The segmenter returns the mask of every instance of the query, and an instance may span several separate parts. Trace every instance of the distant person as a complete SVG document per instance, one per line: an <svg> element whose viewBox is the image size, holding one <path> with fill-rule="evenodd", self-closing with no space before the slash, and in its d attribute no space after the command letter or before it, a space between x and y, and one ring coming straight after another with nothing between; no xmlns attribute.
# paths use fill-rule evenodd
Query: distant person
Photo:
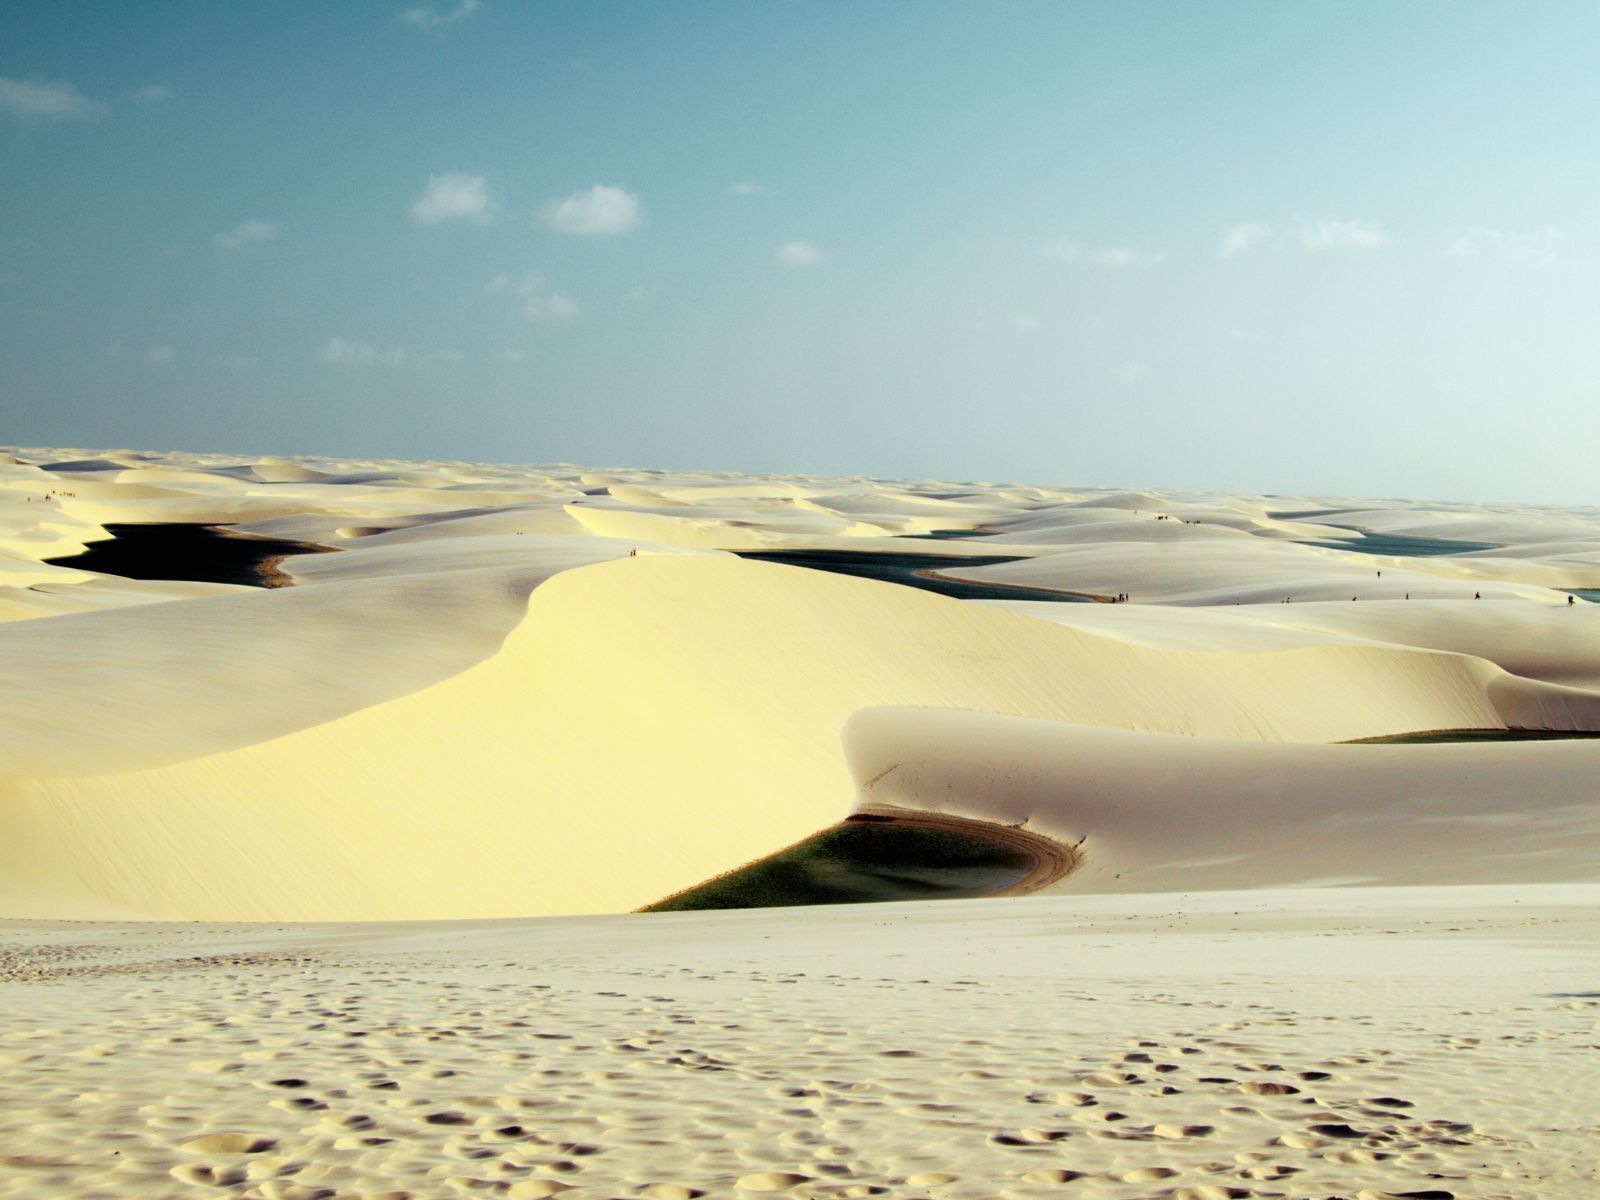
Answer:
<svg viewBox="0 0 1600 1200"><path fill-rule="evenodd" d="M1575 597L1569 594L1567 601L1569 608L1575 604Z"/></svg>
<svg viewBox="0 0 1600 1200"><path fill-rule="evenodd" d="M1481 599L1481 592L1474 592L1474 600Z"/></svg>

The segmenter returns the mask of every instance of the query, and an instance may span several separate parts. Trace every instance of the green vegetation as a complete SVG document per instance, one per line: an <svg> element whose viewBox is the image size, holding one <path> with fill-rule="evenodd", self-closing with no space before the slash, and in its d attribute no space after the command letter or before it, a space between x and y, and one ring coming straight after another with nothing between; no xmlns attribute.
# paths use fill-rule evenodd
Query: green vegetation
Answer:
<svg viewBox="0 0 1600 1200"><path fill-rule="evenodd" d="M1037 860L1025 849L997 839L889 820L853 820L832 826L787 849L646 907L642 912L851 903L971 897L989 895L1027 877Z"/></svg>
<svg viewBox="0 0 1600 1200"><path fill-rule="evenodd" d="M1426 731L1356 739L1340 744L1409 744L1493 741L1534 741L1600 737L1600 732L1521 729L1459 729Z"/></svg>

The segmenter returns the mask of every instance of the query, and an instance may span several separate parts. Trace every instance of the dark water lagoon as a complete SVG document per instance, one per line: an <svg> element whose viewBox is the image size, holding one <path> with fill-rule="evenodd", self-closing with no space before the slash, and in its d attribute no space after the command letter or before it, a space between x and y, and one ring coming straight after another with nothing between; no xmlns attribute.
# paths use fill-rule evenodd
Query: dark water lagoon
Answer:
<svg viewBox="0 0 1600 1200"><path fill-rule="evenodd" d="M229 533L226 526L186 524L109 524L105 527L114 537L90 544L81 554L47 560L50 564L132 579L197 581L268 587L279 585L268 564L289 555L323 552L326 548L306 543Z"/></svg>
<svg viewBox="0 0 1600 1200"><path fill-rule="evenodd" d="M1018 561L1024 556L951 556L830 550L793 550L781 551L739 552L741 558L786 564L904 585L959 599L984 599L1037 600L1059 602L1094 602L1092 597L1024 586L1004 586L940 578L932 573L940 571Z"/></svg>
<svg viewBox="0 0 1600 1200"><path fill-rule="evenodd" d="M1301 544L1320 546L1371 554L1401 557L1416 556L1437 556L1468 553L1496 549L1498 544L1446 539L1369 533L1352 526L1329 525L1330 529L1347 529L1357 536L1346 539L1310 540Z"/></svg>
<svg viewBox="0 0 1600 1200"><path fill-rule="evenodd" d="M648 912L876 902L981 897L1013 888L1039 873L1043 856L1020 838L1043 843L1036 835L987 836L981 823L952 821L924 824L917 820L858 816L819 832L798 844L642 909Z"/></svg>

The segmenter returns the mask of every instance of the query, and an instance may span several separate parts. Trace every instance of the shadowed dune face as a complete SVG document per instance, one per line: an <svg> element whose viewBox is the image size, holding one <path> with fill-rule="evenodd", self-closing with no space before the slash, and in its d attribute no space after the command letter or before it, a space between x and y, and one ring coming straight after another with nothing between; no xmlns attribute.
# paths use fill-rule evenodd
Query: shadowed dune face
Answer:
<svg viewBox="0 0 1600 1200"><path fill-rule="evenodd" d="M1073 890L1249 886L1322 880L1586 879L1595 873L1589 825L1594 744L1330 746L1325 743L1440 730L1600 730L1600 610L1551 587L1600 583L1600 519L1591 513L1484 512L1150 493L511 467L25 451L0 471L0 837L0 913L63 916L126 914L253 919L473 917L632 909L696 886L838 825L859 804L1026 829L1083 857L1058 885ZM158 522L338 548L283 560L278 590L168 579L187 564L146 559L136 579L61 564L124 525ZM954 600L893 579L914 564L1004 599ZM1133 604L1031 603L1014 587L1133 597ZM1493 552L1398 555L1403 538L1492 544ZM809 558L889 571L867 580L791 565ZM1363 554L1343 525L1388 537L1391 555ZM1002 874L960 884L1005 891Z"/></svg>

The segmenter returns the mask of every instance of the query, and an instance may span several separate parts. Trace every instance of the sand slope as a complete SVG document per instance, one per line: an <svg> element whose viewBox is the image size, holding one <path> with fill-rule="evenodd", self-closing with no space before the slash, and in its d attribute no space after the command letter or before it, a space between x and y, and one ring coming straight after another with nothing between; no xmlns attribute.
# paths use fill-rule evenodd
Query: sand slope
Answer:
<svg viewBox="0 0 1600 1200"><path fill-rule="evenodd" d="M1159 651L890 585L719 557L646 555L564 572L538 587L500 651L470 666L518 586L493 572L446 572L455 602L483 605L483 635L434 668L460 672L412 692L289 732L273 729L249 695L227 698L219 684L249 673L244 659L214 674L173 674L203 691L170 693L159 759L173 760L186 732L198 757L154 767L138 735L165 678L143 673L145 690L101 696L101 729L130 731L87 762L60 731L106 669L60 671L55 690L33 695L34 726L17 737L5 794L0 903L15 913L95 909L223 918L478 916L633 908L803 836L846 812L855 789L839 743L844 723L862 707L925 704L1219 738L1323 741L1399 730L1522 723L1600 727L1600 696L1510 676L1479 658L1370 645L1312 647L1284 653L1231 654ZM78 646L70 626L95 623L149 648L180 640L155 606L51 622ZM278 603L308 605L330 587L376 587L377 580L247 596L263 611ZM282 688L314 688L313 675L284 671ZM327 625L322 638L343 645L351 627ZM217 751L253 731L262 741ZM241 606L233 596L191 605Z"/></svg>

